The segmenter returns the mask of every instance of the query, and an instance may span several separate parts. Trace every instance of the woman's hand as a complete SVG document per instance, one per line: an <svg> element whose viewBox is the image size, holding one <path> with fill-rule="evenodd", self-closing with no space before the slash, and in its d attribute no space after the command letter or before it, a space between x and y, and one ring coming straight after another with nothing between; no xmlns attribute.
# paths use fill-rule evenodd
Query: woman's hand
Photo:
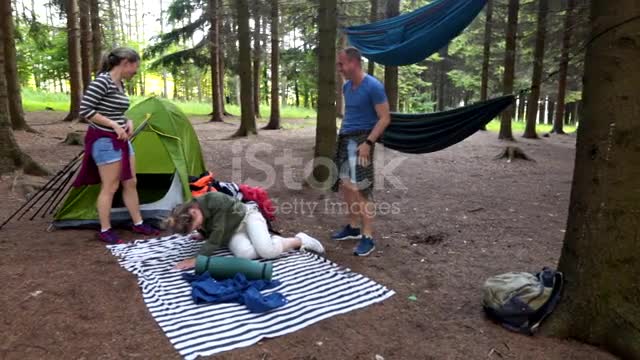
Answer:
<svg viewBox="0 0 640 360"><path fill-rule="evenodd" d="M113 129L117 135L117 139L123 141L127 141L129 137L126 130L121 127L116 123L114 123Z"/></svg>
<svg viewBox="0 0 640 360"><path fill-rule="evenodd" d="M369 165L370 159L371 146L365 142L365 143L360 144L358 147L358 165L365 167Z"/></svg>
<svg viewBox="0 0 640 360"><path fill-rule="evenodd" d="M126 126L128 138L130 139L133 135L134 129L134 125L131 119L127 120L127 126Z"/></svg>
<svg viewBox="0 0 640 360"><path fill-rule="evenodd" d="M191 259L186 259L182 261L178 262L174 268L176 269L183 270L190 269L195 267L196 259L194 258L189 258Z"/></svg>
<svg viewBox="0 0 640 360"><path fill-rule="evenodd" d="M204 235L201 233L197 231L190 235L190 239L192 240L201 241L199 240L204 240Z"/></svg>

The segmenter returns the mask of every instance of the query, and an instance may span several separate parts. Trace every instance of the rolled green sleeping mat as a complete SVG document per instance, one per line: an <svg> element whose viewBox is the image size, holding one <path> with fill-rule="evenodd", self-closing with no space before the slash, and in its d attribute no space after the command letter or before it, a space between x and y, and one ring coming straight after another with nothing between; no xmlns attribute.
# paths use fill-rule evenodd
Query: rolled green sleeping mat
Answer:
<svg viewBox="0 0 640 360"><path fill-rule="evenodd" d="M235 257L212 256L208 257L199 254L196 259L195 274L201 274L207 271L213 278L218 280L232 278L238 273L243 273L248 280L271 280L272 274L272 263L268 262L263 263L256 261Z"/></svg>

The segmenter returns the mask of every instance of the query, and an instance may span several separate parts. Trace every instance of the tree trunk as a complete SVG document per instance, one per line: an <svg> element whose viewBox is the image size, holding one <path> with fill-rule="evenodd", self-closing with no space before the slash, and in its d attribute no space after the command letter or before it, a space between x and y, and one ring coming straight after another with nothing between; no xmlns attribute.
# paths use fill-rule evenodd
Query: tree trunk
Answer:
<svg viewBox="0 0 640 360"><path fill-rule="evenodd" d="M138 0L134 0L134 25L135 37L136 42L140 42L140 31L139 27L138 10Z"/></svg>
<svg viewBox="0 0 640 360"><path fill-rule="evenodd" d="M398 103L398 67L394 66L385 66L384 81L385 89L387 96L389 104L390 111L396 111ZM386 17L389 18L399 15L400 0L387 0L386 13Z"/></svg>
<svg viewBox="0 0 640 360"><path fill-rule="evenodd" d="M10 121L11 125L14 130L26 130L32 132L36 132L26 122L22 103L20 82L17 69L16 49L15 38L15 30L11 4L9 1L3 1L0 5L0 17L4 20L0 26L0 35L4 48L4 66L0 67L0 72L4 73L6 77L5 79L9 98L8 100Z"/></svg>
<svg viewBox="0 0 640 360"><path fill-rule="evenodd" d="M448 44L438 51L441 58L441 61L437 64L438 70L437 104L437 111L444 111L446 107L446 91L448 79L447 75L448 69Z"/></svg>
<svg viewBox="0 0 640 360"><path fill-rule="evenodd" d="M377 21L378 15L378 0L369 0L370 4L370 15L369 20L371 23ZM373 76L374 76L375 70L375 64L372 60L368 60L368 66L367 73Z"/></svg>
<svg viewBox="0 0 640 360"><path fill-rule="evenodd" d="M120 30L120 39L122 44L126 43L125 33L124 29L123 8L121 1L125 1L123 0L116 0L116 9L118 13L119 22Z"/></svg>
<svg viewBox="0 0 640 360"><path fill-rule="evenodd" d="M218 48L218 59L220 79L218 85L219 83L221 98L219 104L221 109L224 116L232 115L226 111L225 106L226 103L225 98L225 94L224 90L225 86L225 77L224 54L224 49L222 45L223 44L222 40L220 38L220 46ZM222 8L219 6L219 10ZM219 36L220 37L220 33Z"/></svg>
<svg viewBox="0 0 640 360"><path fill-rule="evenodd" d="M162 73L163 91L162 96L166 98L168 97L168 90L167 73L166 69L162 68ZM164 34L164 15L163 2L164 1L160 0L159 3L160 10L159 8L160 16L159 20L160 30L160 34Z"/></svg>
<svg viewBox="0 0 640 360"><path fill-rule="evenodd" d="M260 71L261 73L261 82L259 98L261 103L268 104L270 91L268 77L269 61L267 61L266 50L268 46L267 39L268 38L267 33L268 25L267 16L265 15L262 22L261 39L261 46L263 59Z"/></svg>
<svg viewBox="0 0 640 360"><path fill-rule="evenodd" d="M91 27L90 4L88 0L79 0L80 30L81 55L82 61L81 67L83 88L89 85L92 78L93 52L93 40L91 31Z"/></svg>
<svg viewBox="0 0 640 360"><path fill-rule="evenodd" d="M481 77L480 100L482 101L487 100L488 96L488 86L489 68L492 32L493 0L488 0L485 11L485 30L484 34L483 57L482 69L481 73Z"/></svg>
<svg viewBox="0 0 640 360"><path fill-rule="evenodd" d="M328 188L332 185L331 170L328 166L329 160L333 158L336 141L336 108L335 101L336 93L335 88L336 54L337 13L337 0L323 0L318 8L319 43L318 48L318 80L317 121L313 171L312 176L308 179L308 183L317 188Z"/></svg>
<svg viewBox="0 0 640 360"><path fill-rule="evenodd" d="M138 1L136 0L135 2L136 24L136 38L139 43L141 34L141 39L146 39L145 34L145 27L146 29L145 21L144 10L140 22L137 21L139 12L138 11ZM146 89L146 81L147 75L143 68L139 76L140 81L139 86L140 84L140 95L145 97ZM144 61L144 54L141 54L141 61ZM141 26L137 25L141 22Z"/></svg>
<svg viewBox="0 0 640 360"><path fill-rule="evenodd" d="M281 98L281 105L282 107L286 107L287 106L288 88L287 78L286 76L283 78L281 90L282 91Z"/></svg>
<svg viewBox="0 0 640 360"><path fill-rule="evenodd" d="M564 117L564 125L569 125L571 122L572 107L573 103L567 103L569 104L565 104Z"/></svg>
<svg viewBox="0 0 640 360"><path fill-rule="evenodd" d="M226 112L225 105L225 94L224 90L225 84L225 67L224 48L223 44L225 43L222 37L222 33L219 32L218 36L219 38L218 55L218 59L220 79L218 83L219 84L221 97L219 103L223 116L228 116L232 114ZM219 21L223 21L221 16L222 12L223 1L218 1L218 15ZM222 28L223 23L219 22L219 28Z"/></svg>
<svg viewBox="0 0 640 360"><path fill-rule="evenodd" d="M208 8L210 20L210 25L209 34L211 74L212 100L212 115L210 121L213 122L223 122L223 116L221 104L223 95L220 91L221 89L219 82L221 81L219 61L219 52L218 47L220 46L219 37L219 27L218 4L218 0L208 0Z"/></svg>
<svg viewBox="0 0 640 360"><path fill-rule="evenodd" d="M184 95L186 100L189 101L191 100L191 88L190 84L191 76L190 72L187 70L188 71L184 71L184 79L183 83Z"/></svg>
<svg viewBox="0 0 640 360"><path fill-rule="evenodd" d="M178 76L177 78L178 73L177 70L174 69L171 73L173 82L173 98L174 100L178 99Z"/></svg>
<svg viewBox="0 0 640 360"><path fill-rule="evenodd" d="M296 77L294 81L294 90L295 106L298 107L300 106L300 103L299 98L300 100L299 91L299 81L297 77Z"/></svg>
<svg viewBox="0 0 640 360"><path fill-rule="evenodd" d="M553 315L545 325L544 331L564 338L569 337L604 348L623 359L640 359L640 288L637 283L640 278L640 232L638 228L638 215L640 211L640 192L638 187L640 174L640 148L637 140L640 136L640 122L637 111L640 106L640 97L635 95L640 78L637 62L640 55L640 22L628 22L623 26L618 26L637 11L637 0L620 0L613 6L607 0L592 0L591 5L591 38L597 38L588 45L585 60L583 122L578 129L575 165L566 232L558 269L563 272L566 280L563 298Z"/></svg>
<svg viewBox="0 0 640 360"><path fill-rule="evenodd" d="M519 0L509 0L508 11L508 19L506 35L506 43L504 67L503 88L503 94L507 95L512 93L513 91L515 68L516 40L519 4ZM511 124L515 107L511 106L502 113L500 130L499 135L499 139L514 141Z"/></svg>
<svg viewBox="0 0 640 360"><path fill-rule="evenodd" d="M342 76L336 66L336 73L335 71L336 79L336 105L337 117L342 119L344 116L344 110L343 87L343 80ZM343 32L338 33L338 46L336 50L337 53L346 47L346 38Z"/></svg>
<svg viewBox="0 0 640 360"><path fill-rule="evenodd" d="M271 97L270 101L271 111L269 123L265 127L265 129L280 129L280 114L279 91L279 15L278 0L271 0L271 91Z"/></svg>
<svg viewBox="0 0 640 360"><path fill-rule="evenodd" d="M98 0L90 0L91 24L92 43L93 59L92 72L97 75L100 68L102 55L102 34Z"/></svg>
<svg viewBox="0 0 640 360"><path fill-rule="evenodd" d="M203 74L199 71L198 71L196 80L197 94L197 98L199 103L201 103L203 94L202 93L202 85L204 80L203 78Z"/></svg>
<svg viewBox="0 0 640 360"><path fill-rule="evenodd" d="M539 0L538 8L536 38L534 53L534 57L532 81L532 87L528 97L527 105L526 122L525 131L523 135L524 138L538 138L536 130L536 119L538 112L538 104L539 100L545 47L546 33L547 16L549 4L549 0Z"/></svg>
<svg viewBox="0 0 640 360"><path fill-rule="evenodd" d="M547 125L551 125L554 123L555 103L550 98L547 105Z"/></svg>
<svg viewBox="0 0 640 360"><path fill-rule="evenodd" d="M571 34L573 30L574 18L574 9L576 4L576 0L568 0L568 6L566 11L563 35L561 58L559 70L558 93L556 104L556 111L554 125L551 133L564 134L563 126L565 95L567 82L568 62L568 55L570 47Z"/></svg>
<svg viewBox="0 0 640 360"><path fill-rule="evenodd" d="M238 37L239 50L238 65L240 80L240 89L241 93L240 97L241 107L241 123L240 127L234 135L234 137L242 136L246 136L250 134L257 134L253 100L252 64L251 63L251 47L249 23L249 11L248 0L237 0Z"/></svg>
<svg viewBox="0 0 640 360"><path fill-rule="evenodd" d="M524 94L520 94L518 97L517 119L517 121L524 121L524 116L526 104L525 99L526 96Z"/></svg>
<svg viewBox="0 0 640 360"><path fill-rule="evenodd" d="M9 118L9 97L6 79L5 75L5 71L0 71L0 174L11 172L18 169L23 169L25 173L32 175L43 176L49 174L46 170L32 160L31 157L21 151L16 142L11 127L11 122ZM5 69L5 37L0 35L0 69ZM13 21L13 17L9 16L2 19ZM3 12L3 16L7 14Z"/></svg>
<svg viewBox="0 0 640 360"><path fill-rule="evenodd" d="M109 27L111 35L111 49L116 48L118 43L116 27L115 22L116 24L116 14L114 8L113 1L115 0L108 0L109 20Z"/></svg>
<svg viewBox="0 0 640 360"><path fill-rule="evenodd" d="M130 40L133 40L132 31L132 14L131 10L132 10L131 4L131 0L128 0L127 9L127 17L128 15L127 28L128 32L127 32L129 41ZM81 2L85 0L80 0Z"/></svg>
<svg viewBox="0 0 640 360"><path fill-rule="evenodd" d="M70 80L70 109L69 113L64 119L64 121L72 121L80 118L79 111L82 94L82 61L80 47L79 10L78 5L78 0L67 0L67 32L69 64Z"/></svg>
<svg viewBox="0 0 640 360"><path fill-rule="evenodd" d="M253 36L254 40L253 57L253 74L252 78L253 82L253 100L254 110L256 118L261 118L260 109L260 75L261 39L260 31L261 29L261 20L259 7L260 5L259 0L253 0L254 12L254 29Z"/></svg>
<svg viewBox="0 0 640 360"><path fill-rule="evenodd" d="M492 33L493 4L493 0L488 0L485 11L485 30L484 35L483 56L483 60L481 73L481 77L480 100L482 101L487 100L488 96L488 90L489 68ZM486 130L486 126L483 125L481 130Z"/></svg>

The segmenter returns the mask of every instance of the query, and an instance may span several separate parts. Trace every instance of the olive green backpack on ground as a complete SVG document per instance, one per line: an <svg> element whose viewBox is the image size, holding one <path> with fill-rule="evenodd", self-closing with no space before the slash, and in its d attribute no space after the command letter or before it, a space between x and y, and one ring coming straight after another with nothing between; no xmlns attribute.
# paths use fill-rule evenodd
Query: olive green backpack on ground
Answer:
<svg viewBox="0 0 640 360"><path fill-rule="evenodd" d="M510 330L531 335L535 332L541 323L555 308L559 300L563 284L563 278L562 273L546 268L535 274L524 272L511 272L491 277L484 282L482 304L487 315L492 319Z"/></svg>

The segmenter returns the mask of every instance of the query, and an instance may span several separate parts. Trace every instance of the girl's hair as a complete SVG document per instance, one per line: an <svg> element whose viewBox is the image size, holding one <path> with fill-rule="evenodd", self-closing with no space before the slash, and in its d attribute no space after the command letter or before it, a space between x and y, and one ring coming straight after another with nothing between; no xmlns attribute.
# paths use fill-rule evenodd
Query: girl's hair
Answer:
<svg viewBox="0 0 640 360"><path fill-rule="evenodd" d="M192 214L188 211L191 209L198 206L195 201L191 201L177 206L173 209L171 214L163 221L163 227L171 232L180 234L185 235L191 232L192 223L194 219Z"/></svg>
<svg viewBox="0 0 640 360"><path fill-rule="evenodd" d="M125 59L131 62L140 62L140 57L136 51L130 48L124 47L114 48L111 52L103 54L101 65L100 73L106 72L110 71L114 67L120 64Z"/></svg>

